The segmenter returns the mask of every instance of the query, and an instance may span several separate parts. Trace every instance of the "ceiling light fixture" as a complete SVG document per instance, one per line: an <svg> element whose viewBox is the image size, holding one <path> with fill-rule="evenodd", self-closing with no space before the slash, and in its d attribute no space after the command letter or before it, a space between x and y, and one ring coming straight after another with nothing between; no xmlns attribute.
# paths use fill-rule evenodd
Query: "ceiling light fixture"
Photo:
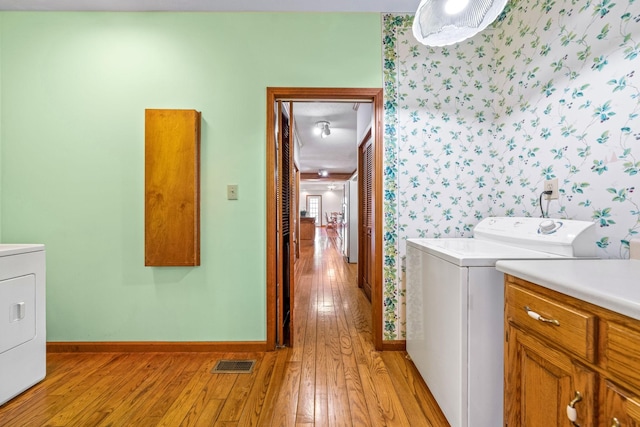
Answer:
<svg viewBox="0 0 640 427"><path fill-rule="evenodd" d="M321 177L327 177L329 175L327 170L323 169L319 169L321 170L318 170L318 175Z"/></svg>
<svg viewBox="0 0 640 427"><path fill-rule="evenodd" d="M321 136L321 138L325 138L331 134L330 126L330 122L326 121L320 121L316 122L316 128L314 129L314 133Z"/></svg>
<svg viewBox="0 0 640 427"><path fill-rule="evenodd" d="M415 37L419 42L428 46L443 46L458 43L477 34L488 26L500 15L508 0L421 0L414 18L412 30Z"/></svg>

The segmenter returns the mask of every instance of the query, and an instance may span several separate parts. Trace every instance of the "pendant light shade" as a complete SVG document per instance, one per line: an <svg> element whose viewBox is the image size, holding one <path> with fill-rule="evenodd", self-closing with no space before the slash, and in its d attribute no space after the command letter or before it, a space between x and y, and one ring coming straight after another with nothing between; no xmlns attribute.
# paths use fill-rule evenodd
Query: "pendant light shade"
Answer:
<svg viewBox="0 0 640 427"><path fill-rule="evenodd" d="M495 20L505 7L507 0L421 0L416 13L412 27L414 36L420 43L430 46L443 46L457 43L473 36L483 30Z"/></svg>

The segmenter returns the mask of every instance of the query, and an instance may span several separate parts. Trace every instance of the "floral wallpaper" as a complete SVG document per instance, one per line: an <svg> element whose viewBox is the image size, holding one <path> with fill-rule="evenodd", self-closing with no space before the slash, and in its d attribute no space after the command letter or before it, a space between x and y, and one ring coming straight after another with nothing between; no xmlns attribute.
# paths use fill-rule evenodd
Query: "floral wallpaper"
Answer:
<svg viewBox="0 0 640 427"><path fill-rule="evenodd" d="M558 178L560 198L548 204L549 217L595 221L598 225L597 254L603 258L628 258L628 240L640 232L640 3L633 0L524 0L510 3L495 23L481 34L456 45L435 48L418 44L411 32L413 15L383 15L385 115L385 158L384 339L405 339L403 265L406 237L470 237L477 221L488 216L541 216L541 208L547 211L547 202L538 203L545 179Z"/></svg>

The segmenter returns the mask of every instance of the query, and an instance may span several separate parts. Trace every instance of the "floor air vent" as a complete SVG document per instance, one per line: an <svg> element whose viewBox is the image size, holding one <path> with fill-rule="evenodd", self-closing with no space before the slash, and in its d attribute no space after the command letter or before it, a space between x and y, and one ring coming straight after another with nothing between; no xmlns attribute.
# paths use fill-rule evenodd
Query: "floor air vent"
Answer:
<svg viewBox="0 0 640 427"><path fill-rule="evenodd" d="M210 373L251 373L255 364L256 360L219 360L216 364Z"/></svg>

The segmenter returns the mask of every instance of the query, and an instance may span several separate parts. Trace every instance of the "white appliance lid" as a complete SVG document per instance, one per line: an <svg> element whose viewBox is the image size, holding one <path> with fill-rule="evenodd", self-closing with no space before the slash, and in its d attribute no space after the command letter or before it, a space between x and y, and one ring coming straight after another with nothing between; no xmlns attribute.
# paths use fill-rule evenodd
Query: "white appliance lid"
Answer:
<svg viewBox="0 0 640 427"><path fill-rule="evenodd" d="M483 266L486 267L493 267L498 260L546 259L565 258L562 256L513 246L491 241L472 238L427 238L425 239L408 239L407 244L458 266L475 267Z"/></svg>
<svg viewBox="0 0 640 427"><path fill-rule="evenodd" d="M444 238L408 239L408 244L460 266L493 266L497 260L540 259L558 258L595 257L596 245L595 224L587 221L522 217L488 217L474 227L474 238Z"/></svg>
<svg viewBox="0 0 640 427"><path fill-rule="evenodd" d="M4 256L15 255L23 253L42 251L45 249L44 244L0 244L0 256Z"/></svg>

